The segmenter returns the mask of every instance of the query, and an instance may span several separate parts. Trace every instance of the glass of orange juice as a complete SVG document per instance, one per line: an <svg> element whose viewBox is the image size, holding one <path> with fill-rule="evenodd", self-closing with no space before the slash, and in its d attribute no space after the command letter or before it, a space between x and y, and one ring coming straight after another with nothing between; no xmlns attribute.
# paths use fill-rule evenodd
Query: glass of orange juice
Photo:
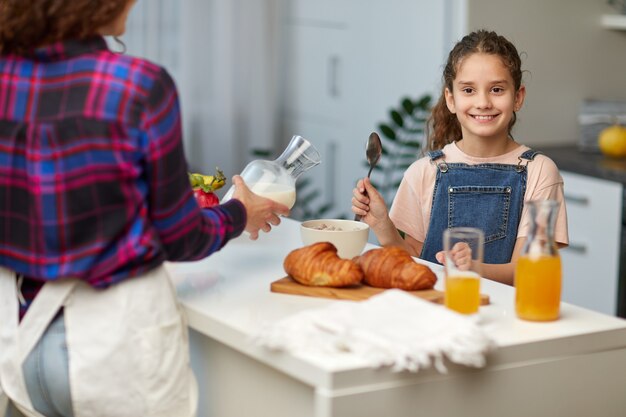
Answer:
<svg viewBox="0 0 626 417"><path fill-rule="evenodd" d="M480 270L483 260L484 234L480 229L465 227L457 227L444 230L443 240L445 256L444 264L445 284L444 304L448 308L462 314L474 314L478 312L480 303Z"/></svg>
<svg viewBox="0 0 626 417"><path fill-rule="evenodd" d="M530 220L529 234L516 265L515 279L516 294L515 298L517 315L520 319L535 321L551 321L559 318L560 310L561 286L561 262L554 236L554 226L559 207L559 202L551 200L527 202Z"/></svg>

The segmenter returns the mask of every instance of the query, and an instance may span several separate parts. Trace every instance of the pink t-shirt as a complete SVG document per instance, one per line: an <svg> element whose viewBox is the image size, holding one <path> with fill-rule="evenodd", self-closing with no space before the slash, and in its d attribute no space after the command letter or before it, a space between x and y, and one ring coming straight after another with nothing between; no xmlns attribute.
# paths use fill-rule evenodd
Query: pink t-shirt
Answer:
<svg viewBox="0 0 626 417"><path fill-rule="evenodd" d="M406 171L394 199L390 212L390 217L396 227L421 243L425 241L430 219L434 187L438 168L431 162L429 157L424 157L413 163ZM528 161L527 172L527 183L524 201L553 199L559 202L560 206L555 225L555 239L557 243L568 244L567 218L563 190L563 181L556 165L551 159L541 154L537 154L533 161ZM454 142L443 147L445 161L449 163L465 163L471 165L486 163L493 163L517 165L519 156L529 148L523 145L506 154L495 157L486 158L472 157L462 152ZM517 237L527 237L530 225L528 207L524 206L518 230Z"/></svg>

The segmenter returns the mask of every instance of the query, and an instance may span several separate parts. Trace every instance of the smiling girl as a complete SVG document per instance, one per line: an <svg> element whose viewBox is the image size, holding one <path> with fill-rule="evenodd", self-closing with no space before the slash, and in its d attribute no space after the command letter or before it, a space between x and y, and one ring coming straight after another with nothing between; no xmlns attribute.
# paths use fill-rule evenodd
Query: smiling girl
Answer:
<svg viewBox="0 0 626 417"><path fill-rule="evenodd" d="M444 70L442 95L432 111L428 139L429 154L413 163L406 171L389 212L383 199L367 178L360 180L353 192L353 212L363 216L362 220L371 226L381 245L405 247L412 255L434 262L442 260L442 235L446 228L461 226L476 227L485 233L483 276L512 285L516 262L528 233L530 222L524 201L555 199L560 205L555 230L555 239L560 247L568 244L566 212L563 195L563 181L554 162L547 157L515 141L511 133L527 92L522 82L521 60L515 46L505 38L491 31L481 30L469 34L456 44L450 53Z"/></svg>

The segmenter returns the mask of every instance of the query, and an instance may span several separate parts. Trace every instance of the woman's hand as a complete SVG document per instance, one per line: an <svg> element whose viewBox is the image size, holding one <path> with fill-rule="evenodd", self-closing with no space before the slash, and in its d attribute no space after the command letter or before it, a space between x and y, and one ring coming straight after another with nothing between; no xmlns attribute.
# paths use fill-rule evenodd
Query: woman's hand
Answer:
<svg viewBox="0 0 626 417"><path fill-rule="evenodd" d="M370 179L366 177L358 181L357 186L353 189L352 208L353 213L362 216L361 220L367 224L376 231L378 225L388 221L389 217L386 203L381 195L371 183Z"/></svg>
<svg viewBox="0 0 626 417"><path fill-rule="evenodd" d="M267 233L271 230L272 225L277 226L281 221L279 215L288 216L290 211L288 207L284 205L258 195L253 193L246 185L241 176L236 175L231 179L235 188L233 195L234 198L242 202L247 212L247 221L245 229L250 235L250 239L254 240L258 239L259 229Z"/></svg>

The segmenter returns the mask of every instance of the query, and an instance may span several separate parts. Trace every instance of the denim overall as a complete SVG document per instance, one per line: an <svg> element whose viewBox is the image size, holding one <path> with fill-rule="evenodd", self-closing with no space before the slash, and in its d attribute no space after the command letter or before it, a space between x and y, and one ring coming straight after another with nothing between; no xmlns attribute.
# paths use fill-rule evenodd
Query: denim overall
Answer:
<svg viewBox="0 0 626 417"><path fill-rule="evenodd" d="M515 243L522 210L527 178L527 165L539 152L528 149L519 156L517 165L490 163L471 165L459 163L436 162L445 155L441 150L429 152L430 161L437 165L438 170L433 195L433 201L428 231L420 258L436 263L435 254L443 249L443 231L448 228L457 227L474 227L482 230L485 236L484 263L497 264L510 262Z"/></svg>

